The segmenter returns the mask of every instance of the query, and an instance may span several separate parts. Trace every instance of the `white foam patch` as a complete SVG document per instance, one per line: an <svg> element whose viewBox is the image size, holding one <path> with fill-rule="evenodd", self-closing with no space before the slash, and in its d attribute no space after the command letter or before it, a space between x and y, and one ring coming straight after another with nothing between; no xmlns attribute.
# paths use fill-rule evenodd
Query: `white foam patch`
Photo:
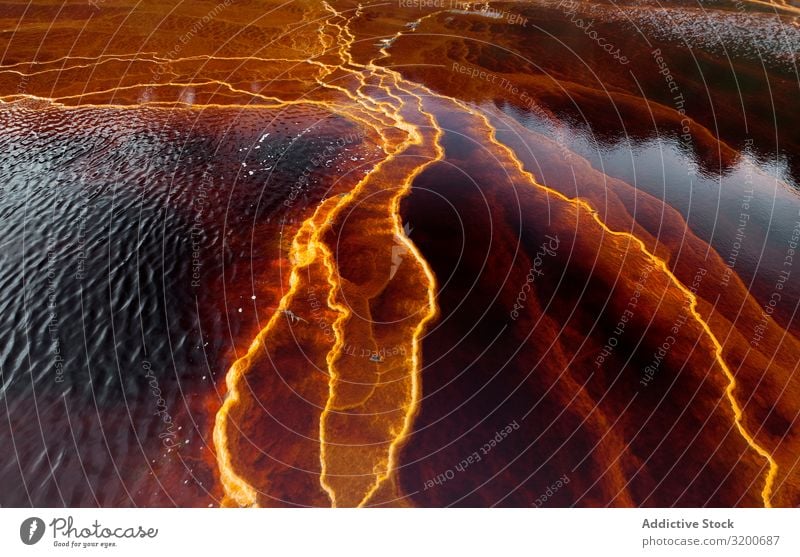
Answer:
<svg viewBox="0 0 800 557"><path fill-rule="evenodd" d="M658 8L650 7L625 7L624 12L605 9L590 9L598 20L626 23L649 38L731 57L745 57L756 60L762 59L765 64L787 70L796 70L800 48L800 28L789 20L769 13L721 10L705 8Z"/></svg>

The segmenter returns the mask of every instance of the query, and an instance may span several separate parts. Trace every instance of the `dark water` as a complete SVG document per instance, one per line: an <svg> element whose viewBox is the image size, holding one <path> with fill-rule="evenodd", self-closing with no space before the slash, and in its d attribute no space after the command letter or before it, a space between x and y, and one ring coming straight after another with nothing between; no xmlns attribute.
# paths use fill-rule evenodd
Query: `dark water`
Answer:
<svg viewBox="0 0 800 557"><path fill-rule="evenodd" d="M253 278L281 246L261 242L259 232L287 213L286 192L295 192L294 210L311 205L322 195L321 176L353 157L351 144L332 151L324 162L312 157L354 130L340 120L315 111L289 110L281 112L192 111L61 109L43 106L35 109L4 107L0 111L0 162L2 250L0 254L0 371L2 378L0 441L7 451L0 468L2 506L213 504L210 436L217 385L230 363L232 339L251 326L255 309L269 316L269 308L255 308ZM306 168L310 170L308 182L299 179Z"/></svg>
<svg viewBox="0 0 800 557"><path fill-rule="evenodd" d="M690 140L685 137L653 130L649 136L612 138L586 125L570 124L567 118L556 126L533 113L505 106L504 111L508 117L547 137L565 151L588 161L593 167L607 176L617 178L678 210L691 231L711 246L742 280L761 303L766 303L784 264L789 242L800 220L800 184L786 153L759 153L752 142L745 143L740 158L729 166L710 165L699 156ZM788 304L777 307L776 315L790 324L795 308ZM800 299L800 283L793 281L786 285L786 299ZM603 190L606 184L595 184L596 188Z"/></svg>

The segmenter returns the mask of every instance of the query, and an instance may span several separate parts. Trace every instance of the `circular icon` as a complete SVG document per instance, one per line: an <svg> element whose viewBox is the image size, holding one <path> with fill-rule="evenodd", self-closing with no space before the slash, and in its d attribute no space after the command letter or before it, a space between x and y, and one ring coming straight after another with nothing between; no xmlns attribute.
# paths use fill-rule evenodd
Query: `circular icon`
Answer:
<svg viewBox="0 0 800 557"><path fill-rule="evenodd" d="M33 545L40 541L45 532L45 524L43 520L37 517L30 517L23 521L20 527L20 537L23 543L27 545Z"/></svg>

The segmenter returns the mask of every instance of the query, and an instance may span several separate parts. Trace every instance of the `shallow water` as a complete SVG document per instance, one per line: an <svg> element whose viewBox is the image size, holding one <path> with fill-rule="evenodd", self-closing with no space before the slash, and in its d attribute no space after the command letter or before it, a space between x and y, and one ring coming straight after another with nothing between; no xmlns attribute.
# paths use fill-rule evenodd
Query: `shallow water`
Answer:
<svg viewBox="0 0 800 557"><path fill-rule="evenodd" d="M257 236L261 226L277 222L286 212L287 192L296 191L297 206L312 206L324 193L319 176L351 161L358 151L356 130L320 112L296 110L277 115L213 111L197 114L189 111L1 108L0 116L5 132L0 143L4 243L0 268L4 412L2 435L13 457L2 462L4 482L15 477L22 490L4 490L2 505L59 505L196 504L214 484L208 468L191 463L207 455L209 440L203 404L219 396L215 385L228 363L231 340L261 312L261 320L271 309L256 304L256 285L247 279L285 246ZM192 482L192 489L168 484L177 480ZM158 470L164 485L153 484L153 470ZM311 168L308 182L299 183L305 168ZM328 145L329 158L315 164ZM171 454L181 445L181 458Z"/></svg>

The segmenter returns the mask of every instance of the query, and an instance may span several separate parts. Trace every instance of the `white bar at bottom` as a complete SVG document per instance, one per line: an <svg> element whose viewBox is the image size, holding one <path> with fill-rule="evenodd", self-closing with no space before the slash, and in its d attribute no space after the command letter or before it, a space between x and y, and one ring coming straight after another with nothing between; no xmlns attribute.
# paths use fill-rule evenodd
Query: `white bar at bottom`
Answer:
<svg viewBox="0 0 800 557"><path fill-rule="evenodd" d="M424 555L485 556L551 555L558 551L568 555L660 555L791 556L800 556L800 509L335 509L0 509L0 555L18 556L51 554L124 556L161 555L245 555L318 555L326 557L420 557ZM39 537L29 518L38 517L44 525L43 535L33 545L24 544L23 537Z"/></svg>

